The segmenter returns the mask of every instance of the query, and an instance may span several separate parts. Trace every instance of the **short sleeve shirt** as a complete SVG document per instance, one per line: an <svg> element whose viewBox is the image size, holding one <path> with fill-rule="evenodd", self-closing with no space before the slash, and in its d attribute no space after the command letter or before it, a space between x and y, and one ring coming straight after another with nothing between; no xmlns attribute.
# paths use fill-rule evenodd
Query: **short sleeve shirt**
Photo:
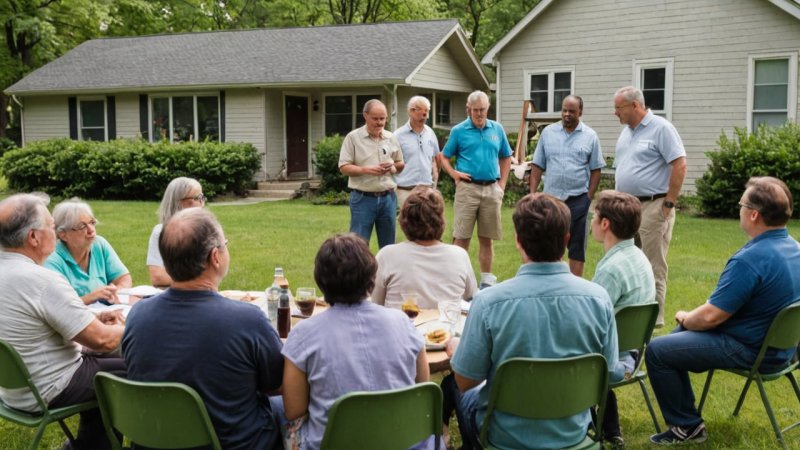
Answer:
<svg viewBox="0 0 800 450"><path fill-rule="evenodd" d="M57 242L55 251L49 256L45 263L45 267L60 273L68 280L79 296L84 296L99 287L107 285L119 277L129 272L107 240L98 235L91 246L88 266L86 272L81 268L71 255L66 245L61 240Z"/></svg>
<svg viewBox="0 0 800 450"><path fill-rule="evenodd" d="M605 167L605 161L602 155L599 139L595 131L581 121L571 134L564 129L562 122L558 122L550 125L545 128L537 145L533 158L533 163L545 171L544 184L544 191L562 200L587 193L589 189L590 172Z"/></svg>
<svg viewBox="0 0 800 450"><path fill-rule="evenodd" d="M390 132L383 130L380 139L376 140L371 138L365 126L352 131L345 137L340 152L339 167L350 164L363 167L378 165L385 162L404 162L402 152L395 136ZM348 182L348 188L368 192L381 192L389 190L394 190L397 186L391 173L378 176L374 175L366 175L350 176Z"/></svg>
<svg viewBox="0 0 800 450"><path fill-rule="evenodd" d="M148 243L148 248L146 264L150 266L164 267L163 259L160 254L158 243L160 234L164 224L158 223L160 224L155 225L151 233Z"/></svg>
<svg viewBox="0 0 800 450"><path fill-rule="evenodd" d="M671 168L670 164L675 160L686 155L682 141L676 129L670 122L648 110L646 115L636 128L624 127L616 144L615 174L616 184L616 190L628 193L637 196L646 196L664 193L668 191Z"/></svg>
<svg viewBox="0 0 800 450"><path fill-rule="evenodd" d="M407 123L395 131L394 135L397 139L402 150L405 166L402 172L395 175L395 182L400 186L431 185L433 181L432 176L432 160L440 151L437 137L434 131L425 124L422 133L416 133Z"/></svg>
<svg viewBox="0 0 800 450"><path fill-rule="evenodd" d="M634 245L634 239L621 241L610 249L599 261L592 281L604 287L608 293L616 311L626 306L651 303L655 302L655 280L650 262L641 250Z"/></svg>
<svg viewBox="0 0 800 450"><path fill-rule="evenodd" d="M474 126L471 119L467 119L453 128L443 151L444 156L448 158L456 156L456 170L469 174L474 181L491 181L500 179L499 159L510 157L513 154L502 125L497 122L487 119L486 124L482 129Z"/></svg>

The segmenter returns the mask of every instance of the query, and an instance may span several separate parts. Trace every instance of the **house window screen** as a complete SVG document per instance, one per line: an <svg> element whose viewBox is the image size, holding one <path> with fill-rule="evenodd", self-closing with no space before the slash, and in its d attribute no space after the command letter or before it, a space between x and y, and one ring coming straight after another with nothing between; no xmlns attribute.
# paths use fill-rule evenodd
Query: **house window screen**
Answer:
<svg viewBox="0 0 800 450"><path fill-rule="evenodd" d="M151 141L167 140L171 143L208 140L218 142L220 138L220 108L218 96L202 95L197 95L185 96L155 97L151 98Z"/></svg>
<svg viewBox="0 0 800 450"><path fill-rule="evenodd" d="M665 115L666 81L666 68L661 67L657 68L652 68L642 69L641 77L642 79L642 90L645 101L645 105L651 109L653 113L663 116Z"/></svg>
<svg viewBox="0 0 800 450"><path fill-rule="evenodd" d="M80 136L82 140L101 141L106 141L105 100L82 100L80 103Z"/></svg>
<svg viewBox="0 0 800 450"><path fill-rule="evenodd" d="M753 125L755 130L762 123L772 126L779 126L786 122L788 117L789 63L789 59L771 59L755 61L755 68L753 92Z"/></svg>
<svg viewBox="0 0 800 450"><path fill-rule="evenodd" d="M344 136L354 129L363 126L365 123L362 112L365 103L372 99L380 99L380 95L374 94L368 95L337 95L325 97L325 135L330 136L337 134Z"/></svg>

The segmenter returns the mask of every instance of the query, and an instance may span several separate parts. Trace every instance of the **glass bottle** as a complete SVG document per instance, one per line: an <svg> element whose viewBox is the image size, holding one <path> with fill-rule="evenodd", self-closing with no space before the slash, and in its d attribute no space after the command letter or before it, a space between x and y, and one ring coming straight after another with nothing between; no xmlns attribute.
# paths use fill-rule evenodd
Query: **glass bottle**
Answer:
<svg viewBox="0 0 800 450"><path fill-rule="evenodd" d="M277 313L277 319L279 338L285 338L288 336L291 326L291 316L289 299L288 290L283 289L279 298Z"/></svg>

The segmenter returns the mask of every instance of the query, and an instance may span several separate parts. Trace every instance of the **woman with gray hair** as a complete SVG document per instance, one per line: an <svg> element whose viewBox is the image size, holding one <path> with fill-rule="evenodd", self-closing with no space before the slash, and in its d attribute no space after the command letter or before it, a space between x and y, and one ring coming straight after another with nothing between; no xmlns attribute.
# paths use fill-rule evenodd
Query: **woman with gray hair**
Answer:
<svg viewBox="0 0 800 450"><path fill-rule="evenodd" d="M55 250L45 262L45 267L62 274L81 298L86 305L102 300L111 303L118 303L116 292L118 288L130 288L133 281L128 270L109 243L96 232L97 221L90 206L77 197L60 203L52 210L58 239Z"/></svg>
<svg viewBox="0 0 800 450"><path fill-rule="evenodd" d="M193 207L202 207L207 199L203 194L202 187L198 181L192 178L184 177L177 177L170 182L165 191L157 213L160 221L153 229L149 241L147 259L147 263L151 284L155 286L168 286L172 284L172 279L167 273L158 246L159 236L164 225L176 213L183 209Z"/></svg>

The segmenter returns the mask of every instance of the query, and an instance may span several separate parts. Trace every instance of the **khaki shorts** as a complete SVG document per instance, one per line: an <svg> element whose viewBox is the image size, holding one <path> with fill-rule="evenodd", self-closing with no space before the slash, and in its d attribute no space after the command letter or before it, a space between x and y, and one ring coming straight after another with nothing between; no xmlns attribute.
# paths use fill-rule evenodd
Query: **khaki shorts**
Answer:
<svg viewBox="0 0 800 450"><path fill-rule="evenodd" d="M498 183L487 185L480 185L462 181L457 184L454 202L454 227L453 238L458 239L471 239L476 220L478 227L478 236L498 240L502 238L501 207L504 194Z"/></svg>

